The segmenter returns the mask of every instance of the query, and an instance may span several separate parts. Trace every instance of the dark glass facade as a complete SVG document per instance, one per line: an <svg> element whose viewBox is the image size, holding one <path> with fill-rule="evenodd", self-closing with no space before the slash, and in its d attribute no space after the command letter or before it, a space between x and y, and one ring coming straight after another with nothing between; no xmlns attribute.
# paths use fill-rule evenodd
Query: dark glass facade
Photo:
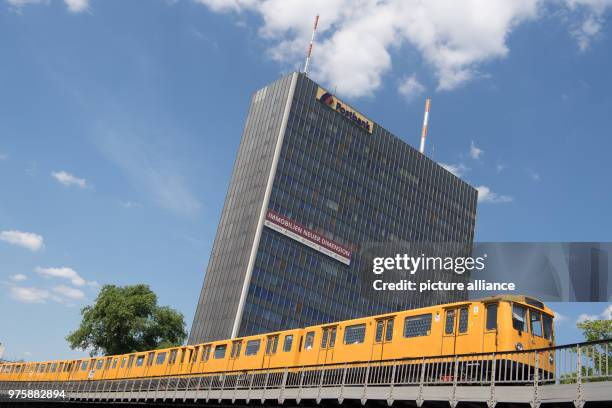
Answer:
<svg viewBox="0 0 612 408"><path fill-rule="evenodd" d="M317 99L318 85L304 75L295 73L279 80L256 93L253 99L223 211L189 340L191 344L224 338L254 334L457 300L458 293L442 294L435 298L423 295L386 292L377 297L365 296L359 276L361 265L360 251L370 243L393 242L473 242L477 194L476 190L377 124L373 124L372 133ZM352 254L349 266L262 224L268 208L285 217L350 250Z"/></svg>

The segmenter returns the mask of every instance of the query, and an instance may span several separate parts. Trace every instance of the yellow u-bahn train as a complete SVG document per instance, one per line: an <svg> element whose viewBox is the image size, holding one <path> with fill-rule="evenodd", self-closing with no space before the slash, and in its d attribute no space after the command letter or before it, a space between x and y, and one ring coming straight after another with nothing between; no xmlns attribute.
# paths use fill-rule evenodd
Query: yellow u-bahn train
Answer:
<svg viewBox="0 0 612 408"><path fill-rule="evenodd" d="M548 348L554 346L553 311L536 299L523 296L496 296L484 299L460 302L277 332L201 344L117 355L71 360L59 360L39 362L0 363L0 381L76 381L141 378L287 367L305 367L326 364L394 360L416 357L432 357L495 352L499 353ZM549 356L540 363L539 370L554 370L554 360Z"/></svg>

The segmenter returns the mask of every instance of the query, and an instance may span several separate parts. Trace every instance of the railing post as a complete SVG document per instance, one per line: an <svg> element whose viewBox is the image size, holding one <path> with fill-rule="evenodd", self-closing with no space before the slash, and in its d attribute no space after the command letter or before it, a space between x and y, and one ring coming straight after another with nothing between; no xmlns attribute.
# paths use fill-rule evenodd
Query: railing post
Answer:
<svg viewBox="0 0 612 408"><path fill-rule="evenodd" d="M216 375L211 375L213 376L208 376L209 382L208 388L206 396L206 403L208 403L210 398L210 393L211 391L214 378L216 378Z"/></svg>
<svg viewBox="0 0 612 408"><path fill-rule="evenodd" d="M394 393L395 375L397 366L397 362L393 360L393 362L390 381L389 386L389 395L387 401L387 403L389 407L393 405L394 399Z"/></svg>
<svg viewBox="0 0 612 408"><path fill-rule="evenodd" d="M250 374L249 387L247 393L246 401L247 405L250 401L250 398L255 372L253 372Z"/></svg>
<svg viewBox="0 0 612 408"><path fill-rule="evenodd" d="M235 381L232 398L232 403L234 403L236 399L236 396L240 375L237 375Z"/></svg>
<svg viewBox="0 0 612 408"><path fill-rule="evenodd" d="M577 396L573 403L576 408L583 408L585 404L584 395L583 397L582 380L583 380L582 375L582 369L583 371L582 362L582 350L580 345L578 343L577 348L577 376L576 380L577 384Z"/></svg>
<svg viewBox="0 0 612 408"><path fill-rule="evenodd" d="M367 401L367 392L369 376L371 362L368 362L366 369L364 381L363 391L361 401L361 405L365 405Z"/></svg>
<svg viewBox="0 0 612 408"><path fill-rule="evenodd" d="M304 365L301 370L300 379L297 397L296 398L296 403L299 404L301 400L301 393L303 384L304 372Z"/></svg>
<svg viewBox="0 0 612 408"><path fill-rule="evenodd" d="M219 392L218 401L220 403L221 403L224 390L225 383L226 379L227 376L225 372L222 375L222 379L221 388Z"/></svg>
<svg viewBox="0 0 612 408"><path fill-rule="evenodd" d="M194 402L197 402L199 392L201 383L203 377L201 376L199 376L198 382L196 386L196 389L194 395ZM160 380L161 382L161 379Z"/></svg>
<svg viewBox="0 0 612 408"><path fill-rule="evenodd" d="M341 405L344 399L343 395L346 382L347 369L348 363L345 363L344 366L343 370L341 386L340 390L340 394L338 399L338 403Z"/></svg>
<svg viewBox="0 0 612 408"><path fill-rule="evenodd" d="M264 386L261 398L261 402L262 404L264 403L266 399L265 396L267 388L269 377L270 371L269 373L269 369L266 373L265 379Z"/></svg>
<svg viewBox="0 0 612 408"><path fill-rule="evenodd" d="M458 376L459 372L458 367L459 358L455 355L454 359L453 376L452 396L449 402L451 407L452 408L456 408L458 402L456 398L456 394L458 383Z"/></svg>
<svg viewBox="0 0 612 408"><path fill-rule="evenodd" d="M496 379L496 353L492 353L491 375L490 380L490 395L489 399L487 403L488 408L494 408L496 405L495 391Z"/></svg>
<svg viewBox="0 0 612 408"><path fill-rule="evenodd" d="M424 384L425 368L425 359L423 356L421 363L421 367L419 383L419 387L418 396L416 401L416 405L421 408L424 402L422 396Z"/></svg>
<svg viewBox="0 0 612 408"><path fill-rule="evenodd" d="M316 401L318 405L321 401L321 393L322 387L324 382L325 368L324 366L321 366L321 374L319 384Z"/></svg>
<svg viewBox="0 0 612 408"><path fill-rule="evenodd" d="M288 377L288 368L285 368L284 372L283 373L283 377L280 392L278 400L279 405L284 403L284 394Z"/></svg>
<svg viewBox="0 0 612 408"><path fill-rule="evenodd" d="M539 384L539 354L538 350L534 350L535 355L535 359L534 382L534 390L533 399L530 405L531 405L532 408L539 408L539 407L541 403L539 399L539 394L538 390Z"/></svg>

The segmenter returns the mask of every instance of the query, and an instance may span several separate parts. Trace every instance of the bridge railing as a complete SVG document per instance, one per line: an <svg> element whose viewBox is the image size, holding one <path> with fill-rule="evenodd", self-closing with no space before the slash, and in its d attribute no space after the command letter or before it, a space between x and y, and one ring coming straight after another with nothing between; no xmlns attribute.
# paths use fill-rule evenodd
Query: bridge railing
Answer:
<svg viewBox="0 0 612 408"><path fill-rule="evenodd" d="M76 393L97 393L163 392L185 390L230 390L305 389L309 388L395 386L482 385L489 386L511 384L543 386L549 384L571 384L612 380L612 339L567 345L535 350L457 355L321 365L184 375L179 376L131 379L55 382L0 382L0 391L19 387L30 389L52 389L57 388Z"/></svg>

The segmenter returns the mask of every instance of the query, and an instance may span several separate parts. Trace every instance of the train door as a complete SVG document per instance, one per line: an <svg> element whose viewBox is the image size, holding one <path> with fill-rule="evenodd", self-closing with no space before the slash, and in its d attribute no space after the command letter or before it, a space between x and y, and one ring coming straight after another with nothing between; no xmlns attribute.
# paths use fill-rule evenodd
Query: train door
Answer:
<svg viewBox="0 0 612 408"><path fill-rule="evenodd" d="M321 346L319 350L318 355L317 362L320 364L326 364L334 362L334 352L336 340L337 326L330 326L322 328L322 333Z"/></svg>
<svg viewBox="0 0 612 408"><path fill-rule="evenodd" d="M184 373L188 371L190 366L192 354L192 349L188 347L182 347L181 350L181 356L179 364L179 373Z"/></svg>
<svg viewBox="0 0 612 408"><path fill-rule="evenodd" d="M263 360L263 368L267 368L270 367L270 361L273 355L277 353L278 347L279 335L272 335L268 336L267 335L265 352Z"/></svg>
<svg viewBox="0 0 612 408"><path fill-rule="evenodd" d="M445 316L443 332L442 337L442 344L441 355L451 355L455 354L456 338L457 332L456 327L457 315L460 309L457 308L445 309Z"/></svg>
<svg viewBox="0 0 612 408"><path fill-rule="evenodd" d="M372 355L371 360L378 360L386 358L384 354L385 349L392 340L393 336L394 318L392 317L390 318L380 319L376 321L374 341L372 348Z"/></svg>
<svg viewBox="0 0 612 408"><path fill-rule="evenodd" d="M193 354L189 370L190 373L194 373L199 371L199 364L200 350L200 346L196 346L193 351Z"/></svg>
<svg viewBox="0 0 612 408"><path fill-rule="evenodd" d="M481 352L493 352L497 351L497 347L498 341L497 342L498 330L498 311L499 303L490 303L485 305L485 314L483 336L483 346Z"/></svg>
<svg viewBox="0 0 612 408"><path fill-rule="evenodd" d="M242 340L236 340L238 341L233 341L232 343L228 368L229 371L234 371L232 370L238 369L239 364L237 362L240 357L242 344Z"/></svg>

